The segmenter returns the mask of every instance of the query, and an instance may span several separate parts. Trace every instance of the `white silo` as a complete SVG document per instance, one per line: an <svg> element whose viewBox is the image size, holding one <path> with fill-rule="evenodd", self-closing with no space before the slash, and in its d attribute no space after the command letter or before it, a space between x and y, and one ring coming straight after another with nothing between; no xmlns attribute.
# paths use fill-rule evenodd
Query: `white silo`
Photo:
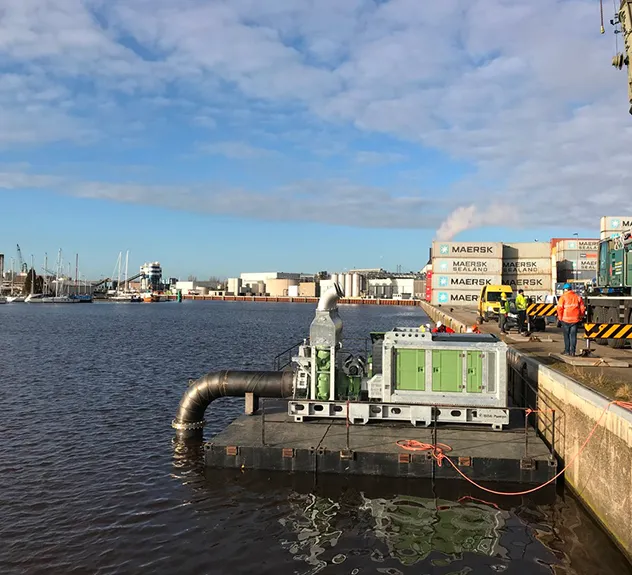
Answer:
<svg viewBox="0 0 632 575"><path fill-rule="evenodd" d="M332 285L334 285L338 283L339 281L339 277L337 273L332 273L331 276Z"/></svg>
<svg viewBox="0 0 632 575"><path fill-rule="evenodd" d="M352 274L348 273L344 275L344 294L346 298L352 297Z"/></svg>
<svg viewBox="0 0 632 575"><path fill-rule="evenodd" d="M356 273L352 273L352 298L356 298L360 297L360 274Z"/></svg>

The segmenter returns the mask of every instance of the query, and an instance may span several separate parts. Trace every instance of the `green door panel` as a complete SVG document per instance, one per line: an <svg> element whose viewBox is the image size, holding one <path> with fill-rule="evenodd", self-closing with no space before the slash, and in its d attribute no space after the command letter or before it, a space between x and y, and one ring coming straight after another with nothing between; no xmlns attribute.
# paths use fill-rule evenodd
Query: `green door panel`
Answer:
<svg viewBox="0 0 632 575"><path fill-rule="evenodd" d="M473 351L467 351L467 380L466 389L468 393L482 393L482 377L483 355L481 352Z"/></svg>
<svg viewBox="0 0 632 575"><path fill-rule="evenodd" d="M432 350L432 391L437 392L462 392L462 379L463 375L462 352L450 350Z"/></svg>
<svg viewBox="0 0 632 575"><path fill-rule="evenodd" d="M399 390L414 391L425 391L425 350L407 349L398 349L396 352L396 382L395 389Z"/></svg>

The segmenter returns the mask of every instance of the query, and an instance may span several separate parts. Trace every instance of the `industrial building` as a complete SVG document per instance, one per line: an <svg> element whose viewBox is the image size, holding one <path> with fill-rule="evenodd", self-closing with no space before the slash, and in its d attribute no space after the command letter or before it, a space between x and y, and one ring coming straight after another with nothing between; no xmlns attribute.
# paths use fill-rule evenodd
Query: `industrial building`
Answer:
<svg viewBox="0 0 632 575"><path fill-rule="evenodd" d="M318 277L313 274L286 272L249 272L240 274L240 278L229 278L227 285L227 295L252 296L287 297L317 297L319 293Z"/></svg>

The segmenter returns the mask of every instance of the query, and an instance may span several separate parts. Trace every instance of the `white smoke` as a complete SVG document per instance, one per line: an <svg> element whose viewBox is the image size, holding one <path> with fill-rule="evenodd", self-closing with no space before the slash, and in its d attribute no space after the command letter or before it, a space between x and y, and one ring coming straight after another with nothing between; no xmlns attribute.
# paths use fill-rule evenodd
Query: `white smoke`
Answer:
<svg viewBox="0 0 632 575"><path fill-rule="evenodd" d="M450 241L461 232L476 228L496 225L497 226L503 226L516 225L518 222L516 215L508 206L500 204L492 204L485 207L485 211L481 211L476 205L464 206L458 208L451 212L438 229L436 233L436 239L439 241Z"/></svg>
<svg viewBox="0 0 632 575"><path fill-rule="evenodd" d="M436 233L436 239L439 241L450 241L457 235L462 232L477 226L480 221L478 210L474 204L466 207L460 207L453 211L442 223Z"/></svg>

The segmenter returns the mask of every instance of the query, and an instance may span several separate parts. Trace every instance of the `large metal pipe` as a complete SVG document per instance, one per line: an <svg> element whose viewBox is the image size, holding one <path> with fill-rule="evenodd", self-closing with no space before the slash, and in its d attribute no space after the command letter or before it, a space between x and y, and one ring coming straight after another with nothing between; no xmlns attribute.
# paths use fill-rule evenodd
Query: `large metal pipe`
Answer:
<svg viewBox="0 0 632 575"><path fill-rule="evenodd" d="M250 392L259 397L282 398L291 397L293 393L293 371L220 371L210 373L192 382L180 401L176 417L172 422L172 426L176 431L176 439L202 439L204 423L204 414L209 404L219 397L226 396L241 397Z"/></svg>
<svg viewBox="0 0 632 575"><path fill-rule="evenodd" d="M317 311L330 311L336 307L338 300L344 295L338 283L335 283L325 291L321 296L318 303L317 307Z"/></svg>

